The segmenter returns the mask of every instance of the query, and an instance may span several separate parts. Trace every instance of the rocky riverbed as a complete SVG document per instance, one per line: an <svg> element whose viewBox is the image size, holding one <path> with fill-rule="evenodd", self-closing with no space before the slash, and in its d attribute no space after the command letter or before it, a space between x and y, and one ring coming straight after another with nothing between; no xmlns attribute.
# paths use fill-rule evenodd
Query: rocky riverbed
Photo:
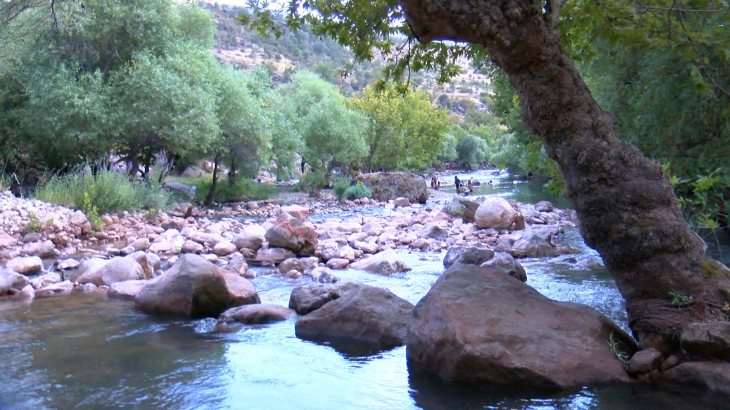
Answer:
<svg viewBox="0 0 730 410"><path fill-rule="evenodd" d="M34 299L66 296L77 292L130 301L143 313L193 318L218 317L217 331L226 332L247 326L296 317L296 336L302 339L347 340L387 348L407 344L409 360L451 380L540 386L550 389L570 389L587 384L656 379L663 375L722 391L727 364L681 363L679 357L663 357L656 351L640 350L624 331L590 307L551 301L523 284L529 274L520 264L521 258L554 258L585 267L599 262L577 249L559 244L565 229L576 227L574 211L557 209L548 201L527 204L492 196L476 200L433 191L427 204L413 203L405 196L386 201L362 200L339 203L330 198L315 201L296 195L277 200L239 203L218 210L200 209L191 204L176 204L168 213L103 215L95 228L82 212L16 197L7 192L0 196L2 219L0 247L0 305L33 303ZM446 250L442 264L449 269L416 306L381 288L340 280L338 269L359 270L386 277L411 270L402 254L423 252L425 258ZM288 306L263 304L250 279L258 276L276 276L295 284ZM704 330L682 342L699 353L705 348ZM524 309L513 310L513 302L524 303ZM526 314L528 324L514 328ZM724 328L712 329L711 334L722 334ZM492 329L488 337L482 331Z"/></svg>

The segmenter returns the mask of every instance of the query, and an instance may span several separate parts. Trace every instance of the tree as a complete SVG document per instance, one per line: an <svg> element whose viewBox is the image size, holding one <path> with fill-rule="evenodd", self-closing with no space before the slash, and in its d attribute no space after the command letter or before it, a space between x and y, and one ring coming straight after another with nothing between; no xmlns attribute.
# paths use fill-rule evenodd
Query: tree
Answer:
<svg viewBox="0 0 730 410"><path fill-rule="evenodd" d="M210 152L213 156L214 166L212 184L205 202L208 206L213 205L218 177L219 164L225 161L229 166L228 180L231 185L235 184L236 173L242 168L250 177L257 171L260 165L266 162L270 148L269 128L267 119L262 106L262 102L254 94L252 89L256 89L257 85L249 86L249 83L255 81L254 77L228 67L221 67L212 75L217 91L217 116L220 134L211 144Z"/></svg>
<svg viewBox="0 0 730 410"><path fill-rule="evenodd" d="M426 92L406 90L404 94L399 92L392 83L380 88L367 86L360 97L353 96L349 104L365 114L369 120L369 125L365 131L365 137L369 147L369 153L365 164L366 168L392 170L406 168L419 169L435 161L441 152L445 131L448 124L448 114L431 103Z"/></svg>
<svg viewBox="0 0 730 410"><path fill-rule="evenodd" d="M364 139L362 130L366 128L366 118L360 113L347 107L344 99L333 85L326 82L314 74L303 70L295 75L292 82L281 86L281 93L295 102L294 118L290 118L300 132L305 145L301 156L312 169L313 187L317 188L329 184L329 171L336 165L348 166L364 158L367 153L367 145Z"/></svg>
<svg viewBox="0 0 730 410"><path fill-rule="evenodd" d="M476 3L463 0L402 0L397 4L387 1L371 2L359 1L335 2L323 1L295 2L289 6L288 24L294 27L305 20L313 26L315 32L331 36L351 48L360 59L371 58L376 47L393 58L390 74L399 79L408 69L437 68L443 78L453 74L455 56L488 52L491 60L506 73L519 98L523 125L541 138L549 157L557 162L565 182L565 194L575 207L581 223L581 232L588 245L598 250L625 299L631 328L644 347L656 347L665 352L678 351L678 335L687 324L697 321L728 320L724 309L730 301L730 270L705 256L703 241L689 229L682 217L671 185L659 164L646 158L632 145L616 137L616 117L600 108L574 65L563 50L557 27L561 1L500 0ZM421 44L408 43L408 52L399 52L394 46L397 35L405 35ZM692 302L689 308L678 309L670 295L679 292ZM620 10L632 14L631 18L641 18L630 5ZM714 0L711 6L725 10L729 5ZM259 27L270 27L271 20L261 19ZM454 46L443 41L458 42Z"/></svg>

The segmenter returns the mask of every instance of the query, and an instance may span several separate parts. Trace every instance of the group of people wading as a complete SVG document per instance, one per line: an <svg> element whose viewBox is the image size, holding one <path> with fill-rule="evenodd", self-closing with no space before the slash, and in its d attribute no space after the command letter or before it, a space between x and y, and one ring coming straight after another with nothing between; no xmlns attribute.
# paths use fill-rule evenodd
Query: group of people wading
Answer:
<svg viewBox="0 0 730 410"><path fill-rule="evenodd" d="M457 176L454 177L455 185L457 193L467 195L473 192L473 188L474 184L470 178L465 185ZM436 190L440 189L441 185L441 181L439 180L437 175L434 175L431 180L431 188Z"/></svg>

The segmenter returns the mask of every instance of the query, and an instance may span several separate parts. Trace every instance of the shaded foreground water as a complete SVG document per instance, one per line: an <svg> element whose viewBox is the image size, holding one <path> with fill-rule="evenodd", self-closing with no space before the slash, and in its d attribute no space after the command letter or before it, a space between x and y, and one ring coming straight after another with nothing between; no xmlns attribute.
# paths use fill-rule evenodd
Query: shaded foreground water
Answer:
<svg viewBox="0 0 730 410"><path fill-rule="evenodd" d="M377 353L351 345L335 346L299 340L294 335L294 320L264 326L248 327L232 334L211 334L215 320L184 320L155 318L136 312L130 303L76 293L69 297L38 300L27 306L0 305L0 409L78 408L91 409L112 407L182 409L478 409L730 409L727 399L673 386L667 389L648 386L607 386L554 395L544 395L521 391L449 385L407 364L404 347ZM551 298L589 304L626 328L626 319L621 298L609 275L601 265L590 268L580 267L564 258L524 260L529 284ZM336 272L342 278L388 288L396 294L416 304L442 272L443 253L404 253L404 259L414 270L390 277L349 270ZM276 276L263 275L253 281L264 303L287 304L292 287L304 280L288 281ZM564 243L579 247L598 262L597 254L584 246L576 228L566 232Z"/></svg>

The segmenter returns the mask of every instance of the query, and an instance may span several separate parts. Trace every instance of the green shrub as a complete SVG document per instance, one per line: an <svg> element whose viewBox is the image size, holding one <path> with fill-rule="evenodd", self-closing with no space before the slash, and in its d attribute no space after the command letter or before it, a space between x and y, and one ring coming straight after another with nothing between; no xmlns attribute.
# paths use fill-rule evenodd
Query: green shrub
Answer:
<svg viewBox="0 0 730 410"><path fill-rule="evenodd" d="M217 182L215 195L213 200L220 203L233 202L244 200L258 200L267 199L276 193L275 189L271 186L265 183L260 184L244 178L240 178L236 179L235 184L230 184L227 178L220 178ZM202 177L192 180L186 180L183 182L196 186L196 201L202 202L206 199L212 185L212 175L206 175Z"/></svg>
<svg viewBox="0 0 730 410"><path fill-rule="evenodd" d="M112 211L132 211L142 209L164 209L169 201L169 196L160 185L149 181L129 181L126 175L112 171L100 170L94 175L90 172L77 171L69 174L54 176L40 184L36 189L35 197L46 202L72 207L83 211L88 217Z"/></svg>
<svg viewBox="0 0 730 410"><path fill-rule="evenodd" d="M369 198L373 196L371 190L360 181L358 181L357 184L351 186L347 188L344 192L343 196L345 199L352 200L366 197Z"/></svg>
<svg viewBox="0 0 730 410"><path fill-rule="evenodd" d="M333 188L335 194L338 199L341 200L344 196L345 192L350 186L351 182L349 178L345 178L341 177L342 178L338 178Z"/></svg>

